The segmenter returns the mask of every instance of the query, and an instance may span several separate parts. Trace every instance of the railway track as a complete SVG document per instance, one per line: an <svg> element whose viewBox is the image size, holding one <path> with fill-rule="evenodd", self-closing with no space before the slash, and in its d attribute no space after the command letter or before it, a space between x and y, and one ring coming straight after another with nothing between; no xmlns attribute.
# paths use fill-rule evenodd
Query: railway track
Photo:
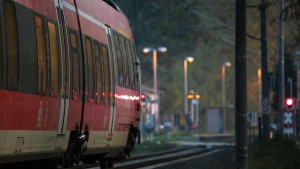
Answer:
<svg viewBox="0 0 300 169"><path fill-rule="evenodd" d="M217 152L221 150L222 148L223 147L205 148L197 146L191 146L191 147L176 149L173 150L156 153L140 156L132 157L126 160L124 160L120 162L115 162L114 165L113 169L125 169L148 168L152 168L157 167L163 165L167 165L176 162L182 161L189 160L193 158L200 158ZM100 169L99 164L89 164L87 165L83 164L81 165L73 168L78 169Z"/></svg>

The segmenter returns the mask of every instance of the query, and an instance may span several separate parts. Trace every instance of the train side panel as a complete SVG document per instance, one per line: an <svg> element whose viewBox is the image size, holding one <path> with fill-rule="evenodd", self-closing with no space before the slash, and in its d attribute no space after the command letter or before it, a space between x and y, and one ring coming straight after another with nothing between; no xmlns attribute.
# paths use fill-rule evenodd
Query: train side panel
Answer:
<svg viewBox="0 0 300 169"><path fill-rule="evenodd" d="M109 51L108 65L103 65L109 67L108 71L104 71L103 77L106 84L109 79L109 85L104 84L104 88L110 87L101 92L97 90L93 91L89 89L90 84L89 84L87 79L85 92L87 96L85 105L84 126L87 126L90 132L91 143L90 141L88 148L100 148L97 144L112 147L125 147L130 125L134 124L136 114L138 93L124 87L118 87L118 82L116 82L118 74L118 70L116 61L113 51ZM109 47L114 50L115 46L106 46L109 41L107 33L111 27L113 27L121 32L128 39L132 37L128 22L123 15L120 16L120 13L112 9L107 8L107 4L101 1L91 1L94 3L85 3L81 1L76 1L78 2L77 6L79 11L79 18L81 26L81 31L83 34L83 46L87 45L86 42L90 40L95 41L92 48L96 53L95 45L98 41L107 51ZM67 21L67 25L74 29L78 28L74 22L76 13L75 6L72 1L66 1L65 5L68 10L66 10ZM84 52L86 67L85 72L86 72L85 76L89 76L88 53L87 48L85 48ZM102 16L102 12L113 18L120 17L121 19L113 19L121 21L118 24ZM118 98L116 99L114 94L135 98L126 100ZM98 97L102 95L104 95L104 102L97 102ZM105 140L106 137L106 145L96 140ZM104 77L109 74L110 79ZM70 120L72 115L72 113L70 113ZM102 54L102 60L104 57ZM117 62L123 62L121 60ZM132 63L131 66L135 64ZM97 76L97 74L92 76Z"/></svg>
<svg viewBox="0 0 300 169"><path fill-rule="evenodd" d="M121 13L117 11L101 0L78 1L68 0L2 0L0 4L1 34L0 53L0 163L14 162L57 157L62 157L76 151L71 148L77 145L79 137L85 138L79 143L88 148L85 154L97 154L98 159L105 156L112 158L121 153L128 147L132 148L132 141L130 135L136 136L139 113L139 87L137 59L135 53L131 30L127 18ZM77 155L81 156L84 151L83 147ZM72 159L65 159L73 163Z"/></svg>
<svg viewBox="0 0 300 169"><path fill-rule="evenodd" d="M41 5L34 6L35 10L27 8L32 6L32 2L26 1L18 1L18 3L11 1L1 1L0 5L1 17L1 60L3 61L0 66L2 75L0 95L0 115L1 119L0 128L0 163L6 162L17 161L20 159L35 159L32 154L40 152L47 155L40 157L38 153L35 158L47 158L52 152L54 155L56 144L56 135L58 127L60 104L60 99L58 95L58 91L48 92L43 82L49 84L48 77L37 73L40 63L38 49L37 36L36 29L41 28L45 31L47 23L43 16L37 13L41 9ZM45 13L53 18L55 12L51 2L43 8ZM36 17L38 17L42 22L38 22ZM61 155L63 150L57 150ZM26 7L20 4L20 2L28 6ZM45 52L45 56L50 55ZM9 159L1 157L11 157ZM46 41L42 43L46 45ZM56 21L51 19L54 23ZM44 27L41 27L42 23Z"/></svg>

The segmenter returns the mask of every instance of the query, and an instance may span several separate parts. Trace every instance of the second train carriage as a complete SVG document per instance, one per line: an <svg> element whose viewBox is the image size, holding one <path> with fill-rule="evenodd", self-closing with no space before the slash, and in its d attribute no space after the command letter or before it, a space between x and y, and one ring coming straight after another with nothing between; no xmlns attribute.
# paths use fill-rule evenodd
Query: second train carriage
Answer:
<svg viewBox="0 0 300 169"><path fill-rule="evenodd" d="M128 156L139 132L137 126L140 110L140 70L134 46L133 38L127 18L112 1L103 0L1 0L0 5L0 118L0 164L12 162L63 157L62 163L66 166L71 166L84 154L84 160L98 160L109 159L119 156Z"/></svg>

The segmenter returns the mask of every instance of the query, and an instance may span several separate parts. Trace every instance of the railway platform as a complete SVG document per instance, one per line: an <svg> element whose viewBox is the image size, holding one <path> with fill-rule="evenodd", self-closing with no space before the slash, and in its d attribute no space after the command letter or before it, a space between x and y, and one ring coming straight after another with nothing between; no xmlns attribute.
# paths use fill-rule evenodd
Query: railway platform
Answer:
<svg viewBox="0 0 300 169"><path fill-rule="evenodd" d="M172 143L181 145L186 146L203 146L207 147L222 146L234 146L235 144L235 138L234 134L228 133L221 134L217 133L205 133L201 134L193 134L193 138L195 139L188 141L190 140L184 141L174 141L170 143Z"/></svg>

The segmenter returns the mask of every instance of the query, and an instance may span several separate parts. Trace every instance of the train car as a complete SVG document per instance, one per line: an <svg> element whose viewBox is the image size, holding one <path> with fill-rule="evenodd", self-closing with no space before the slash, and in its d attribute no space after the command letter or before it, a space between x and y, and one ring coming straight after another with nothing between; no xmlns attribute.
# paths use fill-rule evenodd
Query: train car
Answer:
<svg viewBox="0 0 300 169"><path fill-rule="evenodd" d="M139 61L136 55L133 37L127 18L113 1L107 0L0 0L0 165L12 164L29 161L55 159L55 165L70 167L82 160L86 162L100 161L100 167L105 168L111 166L111 160L118 158L125 158L129 156L131 150L139 136L138 122L140 118L140 68Z"/></svg>

